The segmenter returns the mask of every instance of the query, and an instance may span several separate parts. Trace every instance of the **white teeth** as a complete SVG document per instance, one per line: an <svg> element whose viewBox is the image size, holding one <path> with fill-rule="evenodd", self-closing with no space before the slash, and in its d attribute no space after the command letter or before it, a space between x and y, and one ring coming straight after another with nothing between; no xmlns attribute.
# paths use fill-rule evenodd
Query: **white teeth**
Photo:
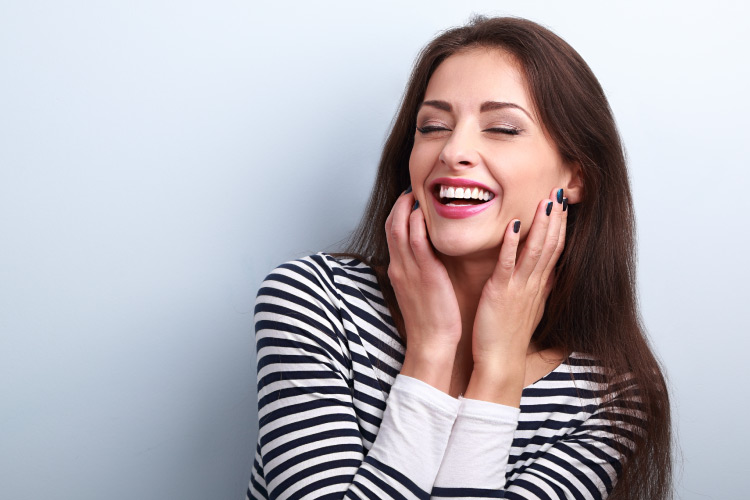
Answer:
<svg viewBox="0 0 750 500"><path fill-rule="evenodd" d="M480 189L476 187L472 188L454 187L441 185L439 191L440 198L471 199L476 199L486 201L490 200L495 197L491 192Z"/></svg>

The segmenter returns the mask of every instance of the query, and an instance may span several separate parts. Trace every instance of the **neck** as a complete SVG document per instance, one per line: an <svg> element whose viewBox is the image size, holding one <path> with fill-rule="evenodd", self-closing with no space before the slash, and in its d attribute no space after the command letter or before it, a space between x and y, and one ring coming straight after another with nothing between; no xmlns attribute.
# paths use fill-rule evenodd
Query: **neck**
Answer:
<svg viewBox="0 0 750 500"><path fill-rule="evenodd" d="M462 335L457 350L455 362L455 371L464 373L464 377L468 377L473 366L472 341L473 325L484 285L494 270L498 256L498 252L491 252L483 255L452 257L444 255L439 256L445 267L452 283L461 315L462 325Z"/></svg>
<svg viewBox="0 0 750 500"><path fill-rule="evenodd" d="M443 263L452 282L463 318L465 312L470 312L472 323L484 285L494 271L499 257L499 248L484 251L471 255L453 257L438 253L438 257ZM518 246L517 255L521 254L525 241L521 241Z"/></svg>
<svg viewBox="0 0 750 500"><path fill-rule="evenodd" d="M472 257L467 256L455 257L440 255L440 259L443 263L451 280L463 317L465 312L471 312L472 320L484 286L494 270L498 256L497 251L492 253L480 256Z"/></svg>
<svg viewBox="0 0 750 500"><path fill-rule="evenodd" d="M468 370L472 365L472 340L473 326L477 309L485 283L493 273L498 260L500 250L469 256L452 257L438 253L439 259L443 262L453 286L461 315L462 323L462 336L458 346L456 357L456 370ZM529 346L529 354L537 350L532 342Z"/></svg>
<svg viewBox="0 0 750 500"><path fill-rule="evenodd" d="M454 361L450 392L454 397L464 392L469 383L473 368L472 333L477 309L485 283L493 272L498 256L498 251L478 256L468 256L452 257L440 254L438 255L445 267L454 289L461 316L462 328L462 335L458 345Z"/></svg>

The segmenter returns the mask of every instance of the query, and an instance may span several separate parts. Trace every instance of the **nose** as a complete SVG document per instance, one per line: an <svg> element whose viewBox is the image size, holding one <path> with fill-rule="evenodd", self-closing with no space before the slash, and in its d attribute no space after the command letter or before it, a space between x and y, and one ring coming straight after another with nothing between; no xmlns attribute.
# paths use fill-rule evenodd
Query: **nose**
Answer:
<svg viewBox="0 0 750 500"><path fill-rule="evenodd" d="M480 156L478 150L477 139L468 127L456 127L441 151L439 158L440 161L451 169L460 170L475 167L479 162Z"/></svg>

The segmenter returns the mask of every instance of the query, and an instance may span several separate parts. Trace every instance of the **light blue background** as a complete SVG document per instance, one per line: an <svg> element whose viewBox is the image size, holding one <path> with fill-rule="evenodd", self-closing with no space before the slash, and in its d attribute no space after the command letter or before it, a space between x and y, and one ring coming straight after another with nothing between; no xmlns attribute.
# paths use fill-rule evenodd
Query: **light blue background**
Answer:
<svg viewBox="0 0 750 500"><path fill-rule="evenodd" d="M335 246L356 225L370 188L380 149L416 53L437 31L466 21L471 12L520 15L545 24L569 41L589 62L607 92L627 147L638 216L640 296L645 323L670 378L679 439L678 490L682 499L741 499L746 495L749 403L743 379L747 359L748 241L749 74L747 60L749 7L741 2L537 2L519 7L512 2L283 2L139 0L126 2L6 0L0 4L0 497L4 499L243 499L256 438L252 309L256 286L274 265L293 257Z"/></svg>

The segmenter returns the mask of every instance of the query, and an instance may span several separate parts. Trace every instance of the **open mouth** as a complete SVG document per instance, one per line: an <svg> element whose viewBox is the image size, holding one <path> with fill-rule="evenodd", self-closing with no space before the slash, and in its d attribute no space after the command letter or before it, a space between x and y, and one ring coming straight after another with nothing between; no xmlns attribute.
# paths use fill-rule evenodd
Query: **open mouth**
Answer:
<svg viewBox="0 0 750 500"><path fill-rule="evenodd" d="M436 184L433 188L436 199L442 204L448 206L456 206L479 205L483 204L493 199L495 195L488 190L480 188L476 186L453 186L446 184Z"/></svg>

